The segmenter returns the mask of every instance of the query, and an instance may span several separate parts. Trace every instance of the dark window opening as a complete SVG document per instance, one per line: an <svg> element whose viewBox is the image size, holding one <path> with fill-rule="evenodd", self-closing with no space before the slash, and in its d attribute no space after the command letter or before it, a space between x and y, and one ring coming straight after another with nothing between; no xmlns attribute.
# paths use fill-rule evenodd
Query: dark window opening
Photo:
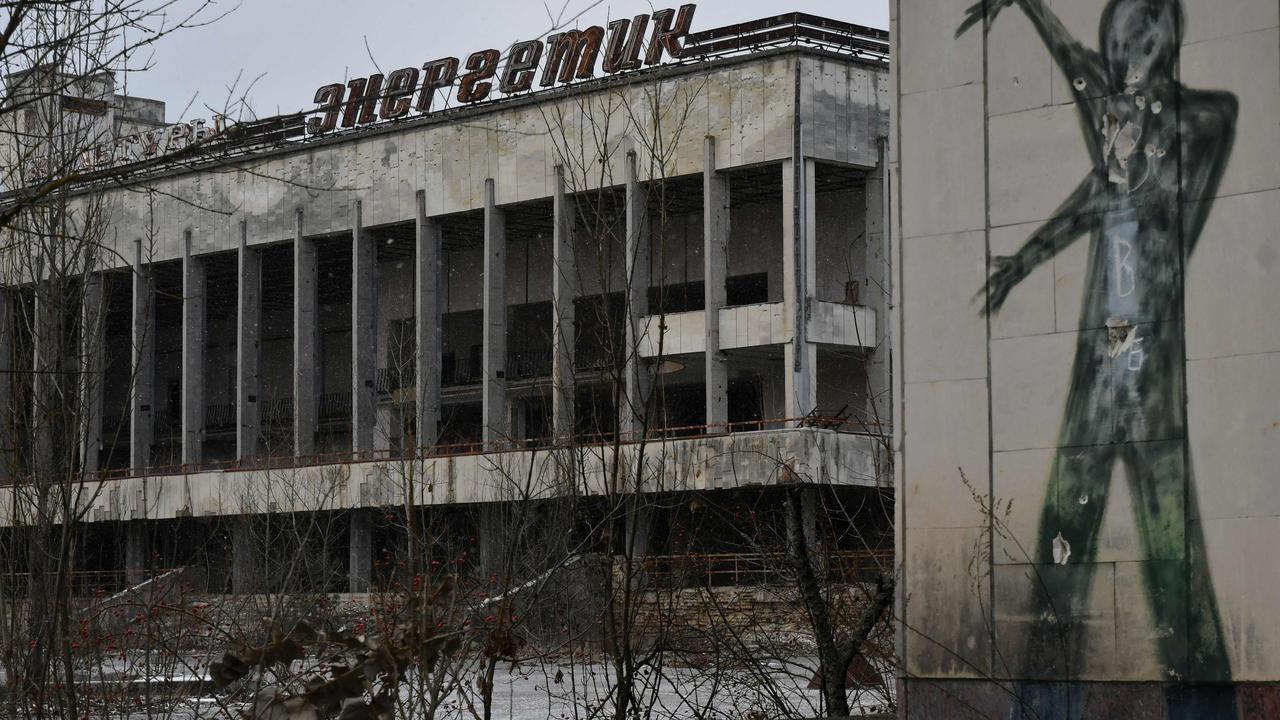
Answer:
<svg viewBox="0 0 1280 720"><path fill-rule="evenodd" d="M705 308L704 282L700 281L651 287L647 290L650 315L669 314L699 310Z"/></svg>
<svg viewBox="0 0 1280 720"><path fill-rule="evenodd" d="M729 277L726 283L726 306L737 306L764 303L768 303L768 273L756 273Z"/></svg>

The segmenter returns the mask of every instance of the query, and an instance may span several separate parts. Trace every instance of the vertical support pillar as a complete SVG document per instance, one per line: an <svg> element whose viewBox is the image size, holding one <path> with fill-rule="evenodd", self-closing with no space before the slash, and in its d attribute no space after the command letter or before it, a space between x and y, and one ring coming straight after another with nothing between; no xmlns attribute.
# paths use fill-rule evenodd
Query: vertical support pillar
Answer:
<svg viewBox="0 0 1280 720"><path fill-rule="evenodd" d="M365 593L370 591L372 584L373 556L373 512L363 509L353 509L348 514L350 519L349 532L349 591L353 593Z"/></svg>
<svg viewBox="0 0 1280 720"><path fill-rule="evenodd" d="M62 349L59 340L62 330L59 316L62 309L62 285L59 279L44 279L38 271L33 295L32 380L32 398L29 441L30 471L37 477L50 481L49 474L55 471L53 444L58 433L54 423L60 409L58 384L63 375L60 359Z"/></svg>
<svg viewBox="0 0 1280 720"><path fill-rule="evenodd" d="M182 261L183 285L182 313L182 360L181 390L182 464L195 464L202 460L204 405L203 389L205 381L204 363L205 347L205 293L206 277L204 263L193 254L191 230L185 230L184 235L184 252Z"/></svg>
<svg viewBox="0 0 1280 720"><path fill-rule="evenodd" d="M14 440L19 436L15 430L15 418L12 409L14 357L15 352L12 297L8 289L0 288L0 482L9 481L15 473L14 466L17 456Z"/></svg>
<svg viewBox="0 0 1280 720"><path fill-rule="evenodd" d="M482 391L483 441L488 448L503 443L510 436L506 391L506 303L505 282L506 240L504 211L496 206L494 179L490 178L485 183L483 285L483 380Z"/></svg>
<svg viewBox="0 0 1280 720"><path fill-rule="evenodd" d="M85 278L81 299L79 336L81 363L80 396L83 417L81 423L80 471L84 477L91 477L99 471L102 437L104 373L105 367L105 327L106 311L103 284L105 280L101 273L90 272ZM3 337L3 319L0 317L0 347L5 344ZM0 477L3 477L3 458L0 456ZM4 407L3 393L0 389L0 407ZM4 374L4 368L0 366L0 375ZM4 301L0 297L0 309ZM0 383L5 382L5 378L0 378ZM0 434L4 428L0 423Z"/></svg>
<svg viewBox="0 0 1280 720"><path fill-rule="evenodd" d="M557 166L555 170L555 183L553 199L553 286L552 411L553 437L557 443L571 439L574 433L575 381L575 302L578 292L578 278L575 253L576 208L567 197L563 166Z"/></svg>
<svg viewBox="0 0 1280 720"><path fill-rule="evenodd" d="M650 554L652 531L657 511L655 505L647 502L647 495L635 494L628 498L628 511L625 517L625 550L627 555L633 562L644 558Z"/></svg>
<svg viewBox="0 0 1280 720"><path fill-rule="evenodd" d="M148 571L150 548L148 528L145 520L136 519L125 521L125 561L126 583L130 587L138 585L146 580Z"/></svg>
<svg viewBox="0 0 1280 720"><path fill-rule="evenodd" d="M650 243L645 190L639 184L636 152L632 150L626 154L625 204L625 230L626 294L624 391L619 424L619 431L633 440L644 427L649 396L649 378L640 350L642 339L646 336L649 311L648 302L648 291L650 283Z"/></svg>
<svg viewBox="0 0 1280 720"><path fill-rule="evenodd" d="M504 532L505 524L503 505L497 502L481 503L476 506L476 564L489 586L488 589L492 595L505 585L506 569L503 562L509 548L506 541L509 535Z"/></svg>
<svg viewBox="0 0 1280 720"><path fill-rule="evenodd" d="M259 401L260 387L259 357L261 310L261 257L258 251L247 246L247 223L241 220L238 259L237 343L236 348L237 358L236 437L237 459L242 462L252 459L257 455L259 439L260 417Z"/></svg>
<svg viewBox="0 0 1280 720"><path fill-rule="evenodd" d="M134 245L131 333L133 390L130 407L130 464L134 474L142 474L150 464L153 440L154 342L154 288L151 275L151 267L143 263L141 240L135 240Z"/></svg>
<svg viewBox="0 0 1280 720"><path fill-rule="evenodd" d="M260 546L263 538L255 537L253 517L246 515L231 518L231 572L232 592L238 594L249 594L262 590L261 574L263 570L260 566L261 551Z"/></svg>
<svg viewBox="0 0 1280 720"><path fill-rule="evenodd" d="M783 180L784 244L784 311L792 329L792 339L784 348L785 406L787 418L803 418L817 407L816 381L817 346L807 340L807 327L811 304L815 294L816 249L814 228L816 223L813 160L805 160L797 153L795 158L782 163Z"/></svg>
<svg viewBox="0 0 1280 720"><path fill-rule="evenodd" d="M442 235L439 222L427 217L425 191L420 189L416 194L415 309L415 334L417 346L416 383L416 448L429 448L437 444L441 409L442 320L443 290L441 279Z"/></svg>
<svg viewBox="0 0 1280 720"><path fill-rule="evenodd" d="M369 456L374 448L374 432L376 425L376 362L377 350L375 277L376 245L365 236L362 223L362 202L357 200L353 203L351 221L352 230L351 331L352 348L351 353L352 379L351 423L353 457Z"/></svg>
<svg viewBox="0 0 1280 720"><path fill-rule="evenodd" d="M728 267L727 247L730 221L728 179L716 170L715 137L708 136L705 141L703 196L704 222L704 296L706 339L705 350L706 422L709 431L724 430L728 420L727 386L728 382L727 358L720 348L719 312L727 303L726 286Z"/></svg>
<svg viewBox="0 0 1280 720"><path fill-rule="evenodd" d="M820 557L826 554L817 552L821 547L822 541L819 524L819 499L816 485L808 484L800 489L801 515L801 530L807 544L812 552Z"/></svg>
<svg viewBox="0 0 1280 720"><path fill-rule="evenodd" d="M295 213L294 290L293 340L294 366L293 390L294 402L294 453L296 457L307 457L315 454L315 436L318 425L319 391L318 361L319 356L317 260L318 255L315 241L303 237L303 212L300 207Z"/></svg>
<svg viewBox="0 0 1280 720"><path fill-rule="evenodd" d="M865 196L865 222L866 250L864 255L866 283L860 294L860 302L873 310L878 318L886 318L891 284L887 250L885 220L887 215L885 147L885 140L881 138L877 168L866 175ZM886 329L891 326L887 321L877 322L877 330L884 337L860 338L861 344L874 347L867 355L868 399L865 411L868 421L877 424L890 424L892 411L890 384L890 355Z"/></svg>

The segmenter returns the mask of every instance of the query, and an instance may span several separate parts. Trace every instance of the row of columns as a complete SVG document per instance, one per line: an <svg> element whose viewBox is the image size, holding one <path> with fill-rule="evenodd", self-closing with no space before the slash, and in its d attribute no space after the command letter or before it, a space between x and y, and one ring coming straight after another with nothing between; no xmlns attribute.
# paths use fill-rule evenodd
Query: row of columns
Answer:
<svg viewBox="0 0 1280 720"><path fill-rule="evenodd" d="M815 291L816 258L813 160L782 162L784 303L794 330L794 340L785 346L786 413L791 417L803 416L816 406L816 346L805 337L805 319ZM416 423L418 447L435 445L441 412L442 236L439 220L427 216L424 190L416 195L415 244ZM376 449L377 405L377 247L364 228L361 201L355 201L351 211L351 324L352 452L366 458ZM498 448L509 440L512 425L507 399L505 269L506 249L505 212L497 203L493 179L485 182L484 209L482 408L484 443ZM650 257L647 196L641 180L635 151L625 155L626 348L624 406L619 408L620 429L626 434L639 431L647 414L648 375L638 349L647 330ZM717 165L715 138L706 137L704 151L704 233L706 416L708 425L723 425L728 419L726 356L720 346L719 310L726 305L725 282L728 273L729 183ZM553 259L552 428L557 438L568 438L573 432L575 301L579 291L575 255L575 211L561 170L556 170L553 199ZM297 210L294 225L294 449L297 456L313 455L319 410L318 252L315 241L304 236L304 211ZM247 224L238 227L236 343L236 456L243 461L255 457L260 431L261 251L248 245ZM184 234L182 262L182 461L197 464L202 458L206 270L189 231ZM140 470L149 464L154 412L155 283L140 240L133 247L131 467ZM96 471L101 430L101 382L86 400L92 422L83 448L86 470ZM102 279L95 277L85 289L85 311L101 307ZM83 353L88 376L102 370L101 334L91 340L99 350ZM9 376L0 365L0 399L8 395Z"/></svg>

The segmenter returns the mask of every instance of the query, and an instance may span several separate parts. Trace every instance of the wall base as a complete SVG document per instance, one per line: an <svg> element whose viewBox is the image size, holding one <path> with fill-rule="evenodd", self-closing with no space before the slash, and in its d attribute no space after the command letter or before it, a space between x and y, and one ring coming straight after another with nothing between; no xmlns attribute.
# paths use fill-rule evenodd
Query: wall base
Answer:
<svg viewBox="0 0 1280 720"><path fill-rule="evenodd" d="M906 692L900 695L900 717L911 720L1246 720L1280 718L1280 683L1219 685L1112 682L1082 682L1068 683L909 679L901 682Z"/></svg>

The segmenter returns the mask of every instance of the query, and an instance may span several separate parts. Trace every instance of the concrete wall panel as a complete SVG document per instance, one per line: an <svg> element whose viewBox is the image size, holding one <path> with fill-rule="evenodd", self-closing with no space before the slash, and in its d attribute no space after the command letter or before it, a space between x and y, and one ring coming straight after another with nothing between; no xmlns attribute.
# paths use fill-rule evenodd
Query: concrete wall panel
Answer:
<svg viewBox="0 0 1280 720"><path fill-rule="evenodd" d="M1269 0L1237 0L1226 12L1221 4L1199 2L1186 4L1185 9L1186 16L1183 42L1189 44L1205 40L1221 38L1280 26L1280 4Z"/></svg>
<svg viewBox="0 0 1280 720"><path fill-rule="evenodd" d="M990 599L987 580L979 573L973 573L975 561L987 541L986 529L982 527L967 528L922 528L913 531L907 543L902 561L912 574L904 583L907 655L904 674L936 678L965 677L975 674L989 675L991 667L991 636L986 630L988 623L984 618Z"/></svg>
<svg viewBox="0 0 1280 720"><path fill-rule="evenodd" d="M1240 115L1236 128L1235 149L1218 192L1220 196L1280 188L1280 163L1275 163L1270 152L1259 152L1260 148L1280 147L1280 91L1280 29L1274 27L1187 45L1182 52L1181 72L1183 81L1188 87L1228 91L1235 94L1240 104Z"/></svg>
<svg viewBox="0 0 1280 720"><path fill-rule="evenodd" d="M1280 531L1280 517L1264 516L1206 520L1199 524L1205 537L1208 563L1213 570L1212 581L1228 644L1234 679L1239 682L1274 682L1276 677L1275 657L1280 650L1280 624L1274 622L1275 599L1280 591L1276 584L1280 574L1280 554L1274 551L1274 539ZM1202 489L1201 497L1215 492L1211 485Z"/></svg>
<svg viewBox="0 0 1280 720"><path fill-rule="evenodd" d="M895 54L896 66L895 70L899 75L899 92L904 96L918 92L983 82L983 59L981 33L967 33L959 38L955 37L955 30L961 23L970 4L962 2L936 2L932 0L899 0L893 4L897 9L899 27L894 35L899 48L911 47L911 54Z"/></svg>
<svg viewBox="0 0 1280 720"><path fill-rule="evenodd" d="M913 434L906 439L909 455L905 467L905 486L903 493L907 525L912 528L952 528L975 527L982 522L988 495L990 478L986 405L986 382L981 380L906 384L904 391L904 403L910 409L908 419ZM922 438L916 446L916 437Z"/></svg>
<svg viewBox="0 0 1280 720"><path fill-rule="evenodd" d="M982 677L986 670L947 663L934 641L955 652L970 652L982 616L928 605L937 618L921 618L920 595L969 599L977 576L993 581L998 674L1020 681L1043 679L1180 683L1280 682L1280 636L1269 621L1279 609L1270 556L1280 508L1274 469L1280 462L1280 328L1271 317L1280 299L1280 252L1276 245L1280 180L1280 6L1269 0L1182 0L1186 34L1174 44L1175 3L1093 0L981 4L999 17L955 37L968 4L895 0L896 113L897 331L896 363L899 520L907 626L899 630L908 671L934 678ZM1098 64L1127 48L1169 48L1152 67L1183 85L1182 94L1154 105L1170 87L1157 75L1128 80ZM1231 688L1169 697L1157 717L1235 717ZM992 517L984 517L939 475L953 467L988 467ZM994 548L967 572L956 539L967 527L979 535L990 521ZM1091 206L1063 207L1091 173L1103 180ZM1067 620L1068 652L1046 645L1059 610ZM972 299L984 289L1006 299L987 320ZM966 420L948 418L956 397L964 387ZM1091 157L1084 134L1103 132L1099 158ZM1130 40L1098 54L1101 33ZM915 622L932 622L931 642L915 636ZM1175 147L1176 164L1155 162ZM1203 230L1190 221L1207 212Z"/></svg>
<svg viewBox="0 0 1280 720"><path fill-rule="evenodd" d="M1280 192L1269 191L1216 199L1192 262L1187 267L1186 323L1188 360L1280 351L1280 333L1275 332L1275 308L1280 307L1280 284L1274 280L1280 268L1280 248L1277 244L1276 228L1280 227Z"/></svg>
<svg viewBox="0 0 1280 720"><path fill-rule="evenodd" d="M982 288L985 268L984 237L982 233L969 233L903 240L903 313L912 316L912 323L906 327L901 346L907 382L928 382L937 380L981 378L987 376L986 323L979 313L980 305L974 301L974 295Z"/></svg>
<svg viewBox="0 0 1280 720"><path fill-rule="evenodd" d="M988 50L988 111L992 116L1046 106L1052 102L1052 87L1056 69L1052 63L1049 52L1035 32L1029 20L1022 13L1002 13L992 24L986 41Z"/></svg>
<svg viewBox="0 0 1280 720"><path fill-rule="evenodd" d="M1078 333L1058 333L991 340L990 344L991 358L991 397L993 448L999 451L1054 447L1058 445L1062 421L1057 412L1042 412L1047 408L1061 408L1066 401L1068 385L1063 379L1070 376Z"/></svg>
<svg viewBox="0 0 1280 720"><path fill-rule="evenodd" d="M902 136L931 138L929 143L909 143L901 147L903 216L900 237L907 238L978 229L985 227L984 170L985 166L982 85L974 84L902 96L899 102Z"/></svg>
<svg viewBox="0 0 1280 720"><path fill-rule="evenodd" d="M1045 220L1053 216L1055 211L1089 173L1090 163L1086 146L1081 136L1079 116L1074 106L1064 105L1034 109L990 118L990 222L994 226Z"/></svg>
<svg viewBox="0 0 1280 720"><path fill-rule="evenodd" d="M1199 517L1211 519L1280 516L1280 494L1277 490L1277 469L1280 465L1280 365L1280 352L1192 361L1187 364L1188 411L1190 427L1190 455L1199 496Z"/></svg>

